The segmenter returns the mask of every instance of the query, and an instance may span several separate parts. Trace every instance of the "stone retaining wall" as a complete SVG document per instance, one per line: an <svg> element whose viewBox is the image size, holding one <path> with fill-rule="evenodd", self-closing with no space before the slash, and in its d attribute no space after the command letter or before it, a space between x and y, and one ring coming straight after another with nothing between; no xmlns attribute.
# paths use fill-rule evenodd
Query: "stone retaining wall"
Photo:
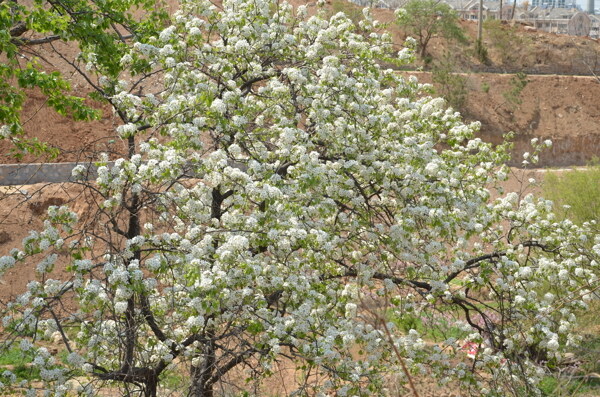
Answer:
<svg viewBox="0 0 600 397"><path fill-rule="evenodd" d="M72 171L75 166L82 164L87 165L87 172L83 172L87 179L91 179L96 177L96 166L90 163L84 163L68 162L66 163L42 163L20 164L6 164L0 165L0 186L19 185L26 185L40 183L53 183L72 182Z"/></svg>

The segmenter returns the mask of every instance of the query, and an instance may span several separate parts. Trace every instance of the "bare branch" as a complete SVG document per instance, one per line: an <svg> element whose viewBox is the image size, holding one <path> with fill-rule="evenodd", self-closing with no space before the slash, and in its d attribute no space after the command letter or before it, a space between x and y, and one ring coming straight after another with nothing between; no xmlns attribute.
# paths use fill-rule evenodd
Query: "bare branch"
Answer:
<svg viewBox="0 0 600 397"><path fill-rule="evenodd" d="M26 26L25 22L20 21L10 29L9 33L11 37L18 37L28 31L27 24Z"/></svg>
<svg viewBox="0 0 600 397"><path fill-rule="evenodd" d="M60 36L56 35L51 35L53 36L49 36L42 38L38 39L16 38L11 39L11 42L16 45L20 46L24 46L39 45L49 43L60 39Z"/></svg>

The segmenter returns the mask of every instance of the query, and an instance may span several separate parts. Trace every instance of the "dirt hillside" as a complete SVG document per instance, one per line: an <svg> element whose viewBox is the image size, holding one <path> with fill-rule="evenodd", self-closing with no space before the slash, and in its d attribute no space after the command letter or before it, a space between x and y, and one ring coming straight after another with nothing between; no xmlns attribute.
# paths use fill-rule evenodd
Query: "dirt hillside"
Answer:
<svg viewBox="0 0 600 397"><path fill-rule="evenodd" d="M507 99L508 94L514 89L515 76L511 74L472 73L463 75L467 81L467 93L465 103L461 111L466 120L472 121L479 120L482 125L480 135L484 140L494 143L502 142L504 134L510 131L515 132L513 158L511 165L519 165L523 153L531 150L530 141L536 137L542 140L550 139L554 142L552 148L541 153L539 166L548 167L559 167L585 165L600 154L600 99L600 80L589 76L529 75L525 77L527 83L519 95L514 99ZM431 82L431 73L406 73L415 74L422 82Z"/></svg>
<svg viewBox="0 0 600 397"><path fill-rule="evenodd" d="M545 76L527 76L528 82L520 96L521 104L508 104L503 94L510 90L512 76L502 75L472 75L469 80L473 87L468 96L465 115L469 119L482 121L482 138L492 142L500 142L505 131L516 131L515 145L513 161L519 165L521 153L530 150L530 142L532 138L551 139L554 143L551 149L541 153L539 166L563 166L584 165L600 154L600 100L600 81L592 77L576 77L551 75ZM489 90L486 94L482 88L486 83Z"/></svg>

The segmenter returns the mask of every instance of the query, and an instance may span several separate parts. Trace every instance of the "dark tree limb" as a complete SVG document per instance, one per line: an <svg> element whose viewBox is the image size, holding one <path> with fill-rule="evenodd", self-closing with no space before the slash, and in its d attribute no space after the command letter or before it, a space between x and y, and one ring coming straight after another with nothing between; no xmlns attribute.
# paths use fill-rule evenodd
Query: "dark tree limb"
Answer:
<svg viewBox="0 0 600 397"><path fill-rule="evenodd" d="M19 46L24 46L39 45L49 43L60 39L60 36L56 35L51 35L53 36L48 36L43 38L37 39L20 38L22 37L11 39L11 43L12 43Z"/></svg>
<svg viewBox="0 0 600 397"><path fill-rule="evenodd" d="M27 24L26 26L25 22L20 21L12 27L9 31L10 36L13 37L18 37L28 31Z"/></svg>
<svg viewBox="0 0 600 397"><path fill-rule="evenodd" d="M454 272L448 275L444 281L444 283L448 283L454 279L463 272L470 269L478 267L482 262L493 260L494 261L499 259L506 255L506 251L499 251L479 256L466 261L465 266L461 269ZM516 244L514 247L515 249L520 246L534 248L540 248L542 251L555 254L556 250L548 246L532 240L533 241L527 241L520 244Z"/></svg>

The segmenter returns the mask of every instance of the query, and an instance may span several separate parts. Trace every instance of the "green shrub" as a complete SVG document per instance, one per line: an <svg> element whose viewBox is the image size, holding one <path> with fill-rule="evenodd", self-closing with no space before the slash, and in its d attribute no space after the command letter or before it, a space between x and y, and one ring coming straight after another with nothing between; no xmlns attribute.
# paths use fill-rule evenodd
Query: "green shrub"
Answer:
<svg viewBox="0 0 600 397"><path fill-rule="evenodd" d="M487 94L489 92L490 88L490 87L489 83L485 82L483 82L481 86L482 91Z"/></svg>
<svg viewBox="0 0 600 397"><path fill-rule="evenodd" d="M475 43L475 53L478 60L485 65L489 65L490 61L487 49L481 40L476 40Z"/></svg>
<svg viewBox="0 0 600 397"><path fill-rule="evenodd" d="M503 65L514 65L518 61L527 63L527 59L531 57L531 40L519 33L516 27L507 26L502 24L501 20L489 19L485 21L483 26L485 30L484 36L491 47L495 49Z"/></svg>
<svg viewBox="0 0 600 397"><path fill-rule="evenodd" d="M449 54L445 54L445 56L434 62L432 68L432 78L437 94L441 96L447 101L449 105L458 110L463 110L467 98L468 88L468 79L463 75L454 71L458 69L455 59Z"/></svg>
<svg viewBox="0 0 600 397"><path fill-rule="evenodd" d="M448 4L435 0L409 0L401 8L397 9L395 13L398 25L410 36L416 40L420 58L425 59L428 54L428 46L432 38L437 37L442 37L448 42L452 42L466 43L468 40L460 25L460 20L457 14Z"/></svg>
<svg viewBox="0 0 600 397"><path fill-rule="evenodd" d="M506 91L502 93L505 100L505 104L509 106L514 111L522 102L521 94L524 89L528 83L527 74L522 72L518 72L511 78L510 83L510 88Z"/></svg>

